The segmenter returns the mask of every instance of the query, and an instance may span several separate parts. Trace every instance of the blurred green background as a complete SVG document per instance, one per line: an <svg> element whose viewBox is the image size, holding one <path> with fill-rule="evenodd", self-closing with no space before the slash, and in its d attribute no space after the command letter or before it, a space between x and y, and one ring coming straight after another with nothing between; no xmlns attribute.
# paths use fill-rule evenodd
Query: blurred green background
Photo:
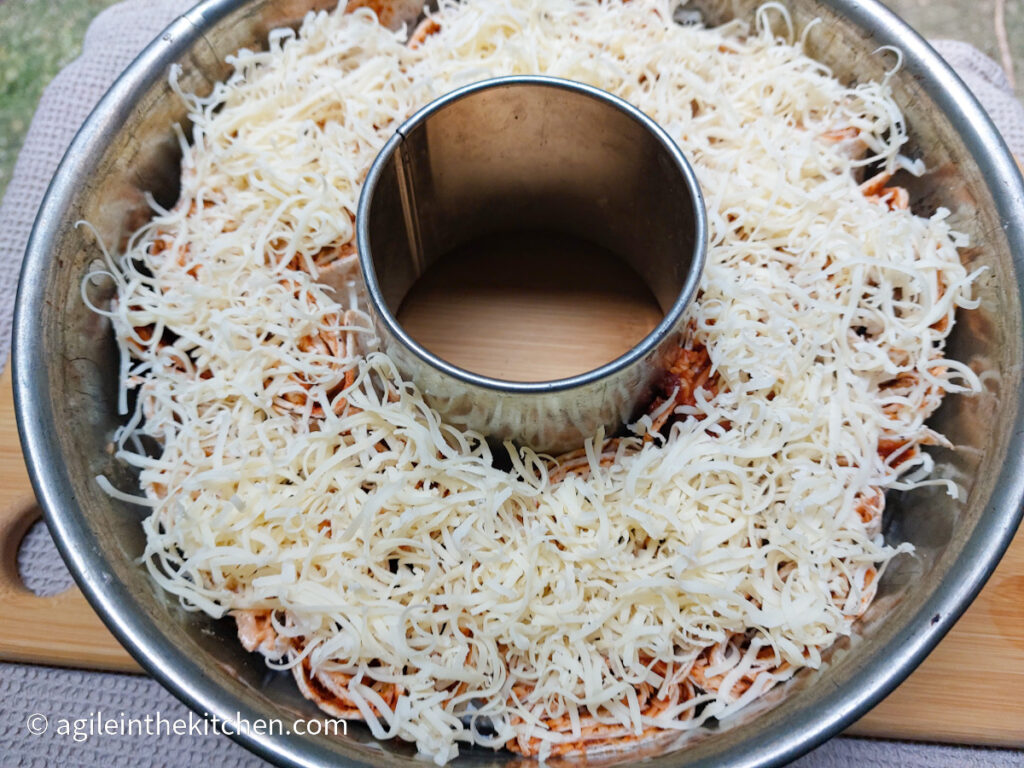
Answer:
<svg viewBox="0 0 1024 768"><path fill-rule="evenodd" d="M33 113L45 86L60 69L79 55L85 31L92 19L116 0L0 0L0 197L6 187ZM971 43L1007 68L1019 71L1024 57L1024 0L884 0L924 36L961 39Z"/></svg>
<svg viewBox="0 0 1024 768"><path fill-rule="evenodd" d="M60 69L79 55L84 34L89 23L100 11L113 4L116 0L0 0L0 196L6 188L15 161L36 106L45 86Z"/></svg>

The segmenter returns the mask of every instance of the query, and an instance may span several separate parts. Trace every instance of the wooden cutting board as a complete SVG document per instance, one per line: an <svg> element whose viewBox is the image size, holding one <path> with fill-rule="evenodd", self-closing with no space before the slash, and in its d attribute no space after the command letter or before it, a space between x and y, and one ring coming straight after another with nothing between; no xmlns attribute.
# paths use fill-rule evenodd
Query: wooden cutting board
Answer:
<svg viewBox="0 0 1024 768"><path fill-rule="evenodd" d="M436 281L445 296L417 292L402 317L413 336L451 360L485 373L550 371L553 357L562 365L582 344L590 357L602 344L608 360L636 341L660 318L643 286L625 285L612 264L594 271L593 263L582 273L571 266L564 276L574 292L570 308L563 292L537 289L534 270L524 270L520 290L509 290L516 273L460 288L448 280ZM902 686L848 730L855 735L977 744L1024 747L1024 527L987 586L943 642ZM16 429L9 373L0 380L0 598L9 619L0 623L0 660L130 672L141 671L97 618L77 588L55 597L37 597L25 588L17 575L16 554L21 538L39 515L25 470ZM489 343L472 345L482 327ZM475 312L491 318L484 323L471 321ZM494 317L516 318L516 323L494 322ZM624 317L648 319L625 325ZM523 322L534 323L531 331L523 333ZM536 253L532 257L543 265L546 256Z"/></svg>

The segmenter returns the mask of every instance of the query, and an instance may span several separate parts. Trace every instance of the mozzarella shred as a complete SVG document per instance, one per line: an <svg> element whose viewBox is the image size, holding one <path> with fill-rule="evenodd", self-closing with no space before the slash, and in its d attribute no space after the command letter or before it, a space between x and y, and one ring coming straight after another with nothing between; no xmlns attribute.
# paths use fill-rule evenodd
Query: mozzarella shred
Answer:
<svg viewBox="0 0 1024 768"><path fill-rule="evenodd" d="M937 484L958 492L919 447L943 441L925 422L945 394L979 390L975 372L942 352L957 310L973 308L972 280L957 254L968 238L949 227L947 210L916 216L888 175L925 172L922 161L905 158L906 126L886 80L846 86L769 24L789 15L770 3L754 19L714 28L677 22L667 0L443 0L418 29L387 29L367 7L308 14L298 30L273 31L265 51L241 50L229 58L234 73L204 97L175 88L188 105L191 137L183 136L180 201L134 233L123 253L105 255L87 281L114 280L117 299L106 308L123 357L121 405L127 421L116 436L116 457L136 469L149 511L143 560L157 583L192 610L236 618L243 644L294 675L303 693L333 715L364 719L375 737L406 739L440 765L457 756L460 744L503 747L543 757L619 746L700 727L710 718L726 718L802 668L814 668L868 607L885 564L911 547L886 545L880 530L885 489ZM660 398L623 438L595 438L562 460L508 445L512 470L498 468L483 436L447 426L377 347L355 270L354 220L361 183L372 160L403 119L452 88L492 76L536 73L580 80L626 98L663 126L691 160L706 198L710 237L707 267L689 314L687 338Z"/></svg>

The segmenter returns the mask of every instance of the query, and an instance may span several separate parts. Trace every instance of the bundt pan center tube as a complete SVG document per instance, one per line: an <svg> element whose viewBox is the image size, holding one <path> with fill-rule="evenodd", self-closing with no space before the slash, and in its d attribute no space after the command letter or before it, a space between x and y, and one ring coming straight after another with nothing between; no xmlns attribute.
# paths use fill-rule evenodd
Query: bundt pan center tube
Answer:
<svg viewBox="0 0 1024 768"><path fill-rule="evenodd" d="M649 395L653 381L663 370L678 345L686 308L696 291L707 248L705 208L694 172L676 144L654 121L622 100L596 88L559 78L518 76L490 79L461 88L427 105L399 127L371 167L361 194L356 223L360 263L373 317L385 351L448 423L482 433L497 444L508 440L556 455L576 448L603 428L608 436L617 432ZM630 351L598 368L567 378L537 382L505 381L462 369L436 355L415 340L397 319L399 309L412 284L437 261L466 243L528 232L556 233L587 240L615 254L645 280L664 312L664 319ZM474 261L473 269L493 269L486 257Z"/></svg>

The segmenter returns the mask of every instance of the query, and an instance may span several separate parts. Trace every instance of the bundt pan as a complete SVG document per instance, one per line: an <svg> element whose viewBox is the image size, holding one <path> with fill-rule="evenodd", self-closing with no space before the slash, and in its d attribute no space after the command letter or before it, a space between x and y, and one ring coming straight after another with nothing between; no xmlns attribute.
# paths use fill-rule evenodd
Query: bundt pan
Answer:
<svg viewBox="0 0 1024 768"><path fill-rule="evenodd" d="M959 481L965 492L961 502L928 488L888 498L885 525L889 540L913 542L918 556L899 558L881 582L878 598L852 637L835 647L821 671L804 671L749 709L715 728L650 743L588 761L607 765L647 758L650 766L768 766L791 760L852 723L906 678L958 618L991 573L1018 525L1024 496L1022 380L1024 255L1024 187L1013 158L982 109L955 74L921 38L879 3L871 0L786 0L798 28L820 16L807 40L809 52L847 82L882 77L892 57L872 54L881 46L895 46L903 52L903 68L891 79L911 135L910 153L927 157L930 172L911 186L913 209L926 214L943 205L953 212L952 224L972 237L963 259L989 268L980 284L981 307L960 317L949 351L981 373L986 390L975 397L948 396L933 422L958 448L934 451L940 472ZM117 355L108 322L88 310L80 298L81 280L98 253L92 234L74 223L87 219L106 242L116 244L148 217L144 191L167 206L176 200L180 150L170 125L185 122L185 110L166 83L169 68L179 64L183 87L204 92L229 73L224 58L240 47L262 48L271 28L297 24L308 10L335 4L318 0L206 0L170 25L134 62L95 109L67 153L41 207L23 267L14 329L14 384L21 435L37 495L61 552L86 596L113 632L145 669L197 712L228 718L293 720L320 716L299 693L289 674L269 672L259 656L246 653L236 639L233 622L186 611L152 582L138 559L145 545L140 524L145 510L106 496L93 479L102 472L123 488L132 488L135 478L105 450L116 427ZM347 737L242 734L235 737L243 746L282 766L423 766L412 745L377 741L359 723L350 723ZM693 6L711 24L752 16L760 0L698 0ZM522 764L523 758L482 749L465 749L455 763L462 768ZM385 24L417 13L407 0L375 0Z"/></svg>

